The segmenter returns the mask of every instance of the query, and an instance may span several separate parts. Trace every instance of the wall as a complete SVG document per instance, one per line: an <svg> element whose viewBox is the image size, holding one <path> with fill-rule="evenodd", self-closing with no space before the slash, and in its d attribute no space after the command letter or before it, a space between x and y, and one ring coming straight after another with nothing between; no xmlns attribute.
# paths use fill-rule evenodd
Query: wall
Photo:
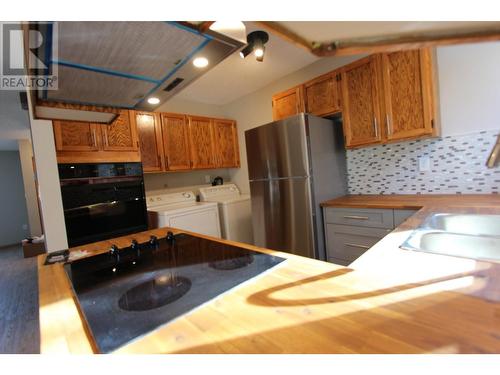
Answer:
<svg viewBox="0 0 500 375"><path fill-rule="evenodd" d="M0 171L2 171L0 183L0 206L2 210L0 217L0 246L11 245L9 244L20 243L21 240L29 235L28 228L28 220L25 200L24 195L23 181L21 173L21 166L18 151L0 151ZM24 225L26 229L22 229Z"/></svg>
<svg viewBox="0 0 500 375"><path fill-rule="evenodd" d="M498 193L500 185L500 168L490 169L484 165L500 131L496 129L459 135L453 135L437 138L431 138L371 147L367 147L348 151L347 156L348 178L348 188L350 194L436 194ZM418 165L418 159L423 156L429 157L430 163L430 171L420 171Z"/></svg>
<svg viewBox="0 0 500 375"><path fill-rule="evenodd" d="M35 173L33 167L32 157L33 157L32 145L29 139L18 140L22 175L26 202L29 226L30 236L40 236L42 232L36 189L35 182Z"/></svg>
<svg viewBox="0 0 500 375"><path fill-rule="evenodd" d="M498 107L500 100L500 42L494 42L442 47L438 48L437 52L438 64L438 79L439 83L442 131L443 136L462 134L482 130L493 130L500 129L500 117Z"/></svg>
<svg viewBox="0 0 500 375"><path fill-rule="evenodd" d="M228 117L236 120L238 125L238 133L240 148L241 168L230 171L231 179L239 186L243 193L249 193L248 173L244 133L247 130L272 121L272 105L271 98L274 94L309 80L315 77L349 63L362 57L363 56L347 56L349 57L328 58L322 59L300 70L282 78L259 90L224 106L224 111Z"/></svg>
<svg viewBox="0 0 500 375"><path fill-rule="evenodd" d="M230 180L229 169L215 169L213 170L206 170L183 172L145 174L144 181L147 194L154 194L155 192L167 189L175 189L181 187L185 187L197 185L203 185L207 184L206 177L208 176L210 182L217 176L222 177L225 183Z"/></svg>
<svg viewBox="0 0 500 375"><path fill-rule="evenodd" d="M500 42L440 47L437 51L438 75L442 138L403 142L394 144L347 151L349 193L354 194L378 194L445 193L498 193L500 184L500 169L487 169L485 163L500 131L500 118L498 107L500 100ZM423 172L418 170L417 159L421 155L429 155L432 170Z"/></svg>

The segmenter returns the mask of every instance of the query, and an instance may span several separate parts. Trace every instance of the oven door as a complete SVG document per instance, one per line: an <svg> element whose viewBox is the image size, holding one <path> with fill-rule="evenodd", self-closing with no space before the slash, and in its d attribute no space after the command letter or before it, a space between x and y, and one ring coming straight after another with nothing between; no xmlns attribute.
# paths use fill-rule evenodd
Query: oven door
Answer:
<svg viewBox="0 0 500 375"><path fill-rule="evenodd" d="M66 228L69 246L71 247L98 241L136 232L147 230L147 212L142 178L127 178L110 181L109 179L102 183L95 181L91 183L85 182L62 185L62 191Z"/></svg>

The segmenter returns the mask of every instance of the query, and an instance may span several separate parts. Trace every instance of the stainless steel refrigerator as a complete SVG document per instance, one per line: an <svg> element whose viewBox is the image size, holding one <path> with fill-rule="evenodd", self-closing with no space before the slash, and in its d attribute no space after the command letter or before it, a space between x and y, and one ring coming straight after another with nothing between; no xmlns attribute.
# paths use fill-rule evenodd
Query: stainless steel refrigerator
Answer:
<svg viewBox="0 0 500 375"><path fill-rule="evenodd" d="M326 259L324 240L323 215L319 204L323 201L346 194L347 190L346 156L343 142L342 125L339 121L333 121L306 114L300 114L289 118L257 127L246 131L245 135L252 205L252 220L255 245L318 259Z"/></svg>

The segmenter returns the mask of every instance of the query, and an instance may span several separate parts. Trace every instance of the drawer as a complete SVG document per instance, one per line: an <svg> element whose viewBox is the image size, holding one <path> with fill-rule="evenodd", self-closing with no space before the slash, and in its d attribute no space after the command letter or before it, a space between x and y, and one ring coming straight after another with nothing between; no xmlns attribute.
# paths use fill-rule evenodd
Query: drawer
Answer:
<svg viewBox="0 0 500 375"><path fill-rule="evenodd" d="M416 210L415 210L395 209L394 210L394 226L396 227L398 226L415 213L418 211Z"/></svg>
<svg viewBox="0 0 500 375"><path fill-rule="evenodd" d="M327 257L339 259L351 262L355 260L381 239L389 233L392 229L370 228L331 224L326 224L327 248Z"/></svg>
<svg viewBox="0 0 500 375"><path fill-rule="evenodd" d="M366 209L358 208L360 209L342 208L336 208L327 207L325 210L325 223L338 224L357 226L376 228L381 228L394 229L394 217L392 209Z"/></svg>

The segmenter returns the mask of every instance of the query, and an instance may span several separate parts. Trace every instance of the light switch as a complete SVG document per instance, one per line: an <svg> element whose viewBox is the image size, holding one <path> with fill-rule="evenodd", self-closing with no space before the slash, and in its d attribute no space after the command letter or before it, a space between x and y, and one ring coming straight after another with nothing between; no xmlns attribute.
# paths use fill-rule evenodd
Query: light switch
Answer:
<svg viewBox="0 0 500 375"><path fill-rule="evenodd" d="M429 156L422 156L418 158L418 167L420 172L430 171L430 160Z"/></svg>

